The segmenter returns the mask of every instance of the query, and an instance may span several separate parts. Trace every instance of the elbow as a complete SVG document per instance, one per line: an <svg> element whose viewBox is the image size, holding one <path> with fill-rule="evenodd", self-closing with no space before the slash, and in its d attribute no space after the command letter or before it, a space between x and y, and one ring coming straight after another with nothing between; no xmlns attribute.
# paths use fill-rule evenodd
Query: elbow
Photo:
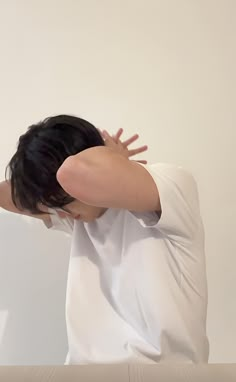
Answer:
<svg viewBox="0 0 236 382"><path fill-rule="evenodd" d="M69 157L63 162L63 163L58 170L56 174L56 178L58 182L65 191L69 194L71 194L73 184L72 180L74 179L74 173L73 158Z"/></svg>
<svg viewBox="0 0 236 382"><path fill-rule="evenodd" d="M66 193L70 195L76 199L81 199L81 192L82 190L81 186L83 183L81 181L83 170L83 164L79 162L77 158L75 156L71 156L66 159L58 170L56 174L56 177L58 182L65 191Z"/></svg>

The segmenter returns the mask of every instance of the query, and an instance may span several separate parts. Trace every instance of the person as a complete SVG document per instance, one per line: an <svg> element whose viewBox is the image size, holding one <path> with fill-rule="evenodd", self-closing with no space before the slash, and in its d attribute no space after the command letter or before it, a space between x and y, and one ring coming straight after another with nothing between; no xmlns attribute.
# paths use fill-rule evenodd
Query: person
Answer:
<svg viewBox="0 0 236 382"><path fill-rule="evenodd" d="M192 174L181 166L168 163L147 164L146 160L131 160L133 156L147 150L147 145L130 150L129 145L139 138L137 134L121 142L122 129L113 135L99 129L84 119L69 115L56 115L33 125L19 139L17 150L9 162L6 179L0 186L0 205L7 210L40 218L48 228L61 230L71 234L71 246L66 301L66 319L69 350L64 364L156 363L177 362L208 363L209 344L206 332L207 304L207 284L205 258L205 233L201 216L197 183Z"/></svg>

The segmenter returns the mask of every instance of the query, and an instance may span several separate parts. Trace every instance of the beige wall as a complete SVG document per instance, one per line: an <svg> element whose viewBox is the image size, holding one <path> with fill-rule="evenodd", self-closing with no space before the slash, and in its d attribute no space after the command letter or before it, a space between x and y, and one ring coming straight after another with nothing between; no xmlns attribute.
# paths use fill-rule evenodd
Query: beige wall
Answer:
<svg viewBox="0 0 236 382"><path fill-rule="evenodd" d="M179 163L192 171L198 181L202 211L206 232L206 248L209 291L208 330L211 347L210 362L236 362L235 348L236 336L236 258L235 220L236 212L235 118L236 80L235 70L236 0L89 0L0 0L0 103L1 107L0 176L4 177L4 168L14 151L19 134L23 133L28 125L50 115L58 113L73 113L88 119L99 127L103 127L114 133L120 126L124 128L126 137L137 132L141 135L140 144L149 144L149 150L146 156L149 162L163 161ZM67 238L58 233L45 231L40 222L0 212L0 363L63 363L67 348L64 318L64 304L69 243Z"/></svg>

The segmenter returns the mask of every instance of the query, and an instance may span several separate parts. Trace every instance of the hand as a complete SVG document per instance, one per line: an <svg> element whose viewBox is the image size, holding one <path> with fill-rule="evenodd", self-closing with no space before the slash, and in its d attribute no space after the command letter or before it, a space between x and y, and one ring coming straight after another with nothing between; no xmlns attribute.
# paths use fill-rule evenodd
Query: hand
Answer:
<svg viewBox="0 0 236 382"><path fill-rule="evenodd" d="M149 148L147 145L139 147L139 148L131 150L128 149L128 146L139 138L139 135L137 134L134 135L125 141L121 142L120 138L123 132L123 128L120 128L115 135L111 136L109 134L106 130L100 131L102 130L98 129L105 141L105 146L112 148L114 151L124 156L128 159L132 156L145 151ZM147 160L137 160L136 162L147 164Z"/></svg>

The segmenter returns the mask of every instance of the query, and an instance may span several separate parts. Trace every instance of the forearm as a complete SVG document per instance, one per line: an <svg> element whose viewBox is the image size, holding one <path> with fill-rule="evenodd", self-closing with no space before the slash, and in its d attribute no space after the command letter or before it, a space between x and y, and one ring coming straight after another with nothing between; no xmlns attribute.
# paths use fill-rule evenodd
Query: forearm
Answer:
<svg viewBox="0 0 236 382"><path fill-rule="evenodd" d="M44 220L48 220L50 217L47 213L47 210L45 210L46 213L41 215L33 215L26 211L18 209L14 204L12 200L11 193L11 187L10 182L4 181L0 183L0 208L2 208L10 212L21 214L28 216L39 218Z"/></svg>
<svg viewBox="0 0 236 382"><path fill-rule="evenodd" d="M0 183L0 207L11 212L15 212L17 213L19 211L15 206L12 200L11 195L11 187L9 182L5 181L1 182Z"/></svg>

